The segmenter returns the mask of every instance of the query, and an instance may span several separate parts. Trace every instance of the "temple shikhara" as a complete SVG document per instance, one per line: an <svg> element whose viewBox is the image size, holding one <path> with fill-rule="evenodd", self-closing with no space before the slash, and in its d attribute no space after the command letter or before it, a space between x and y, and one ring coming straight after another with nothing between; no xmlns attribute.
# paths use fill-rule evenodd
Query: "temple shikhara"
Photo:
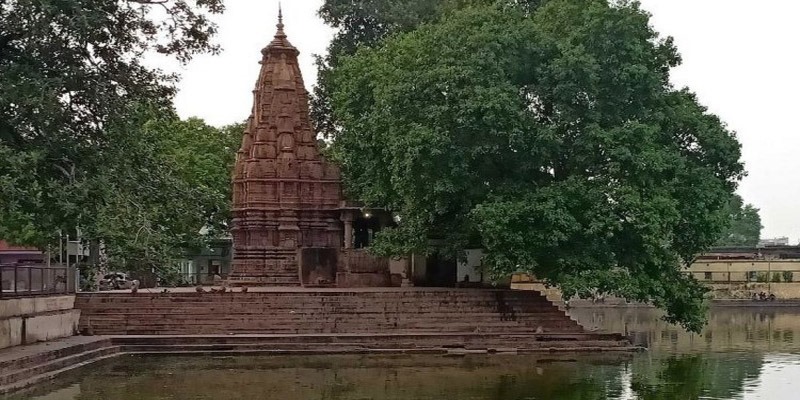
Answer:
<svg viewBox="0 0 800 400"><path fill-rule="evenodd" d="M379 216L364 222L359 208L347 207L343 197L339 168L322 157L309 116L308 95L298 63L299 51L287 40L281 15L276 36L262 52L261 69L254 92L254 103L236 160L233 183L233 235L234 255L229 282L235 285L287 285L389 286L391 282L388 260L374 258L363 252L352 249L356 243L354 223L359 232L367 230L369 224L379 224L386 219Z"/></svg>

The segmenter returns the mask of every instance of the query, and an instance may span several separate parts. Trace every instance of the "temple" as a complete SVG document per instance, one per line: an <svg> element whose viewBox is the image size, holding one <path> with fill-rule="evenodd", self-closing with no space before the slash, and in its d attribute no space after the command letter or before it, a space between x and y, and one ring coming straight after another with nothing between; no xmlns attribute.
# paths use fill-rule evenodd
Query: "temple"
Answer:
<svg viewBox="0 0 800 400"><path fill-rule="evenodd" d="M360 208L351 206L343 198L339 168L322 157L309 116L309 102L298 62L299 51L287 39L281 14L274 39L262 52L261 68L254 93L254 102L236 161L233 179L233 226L232 230L234 253L229 281L234 285L313 286L392 286L392 277L389 271L389 260L376 258L353 248L365 247L369 239L363 233L379 229L375 225L390 223L382 214L365 222Z"/></svg>

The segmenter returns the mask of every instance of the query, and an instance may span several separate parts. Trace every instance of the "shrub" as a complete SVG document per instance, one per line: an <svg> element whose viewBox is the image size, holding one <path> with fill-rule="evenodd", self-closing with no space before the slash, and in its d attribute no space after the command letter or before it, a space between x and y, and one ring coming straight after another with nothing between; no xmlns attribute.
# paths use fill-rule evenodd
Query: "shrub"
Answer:
<svg viewBox="0 0 800 400"><path fill-rule="evenodd" d="M781 281L781 273L777 272L775 272L772 277L772 282L773 282L777 283Z"/></svg>
<svg viewBox="0 0 800 400"><path fill-rule="evenodd" d="M793 280L793 272L791 271L783 271L782 274L784 283L785 282L792 282Z"/></svg>
<svg viewBox="0 0 800 400"><path fill-rule="evenodd" d="M760 283L767 283L769 280L769 274L766 272L758 272L756 275L756 281Z"/></svg>

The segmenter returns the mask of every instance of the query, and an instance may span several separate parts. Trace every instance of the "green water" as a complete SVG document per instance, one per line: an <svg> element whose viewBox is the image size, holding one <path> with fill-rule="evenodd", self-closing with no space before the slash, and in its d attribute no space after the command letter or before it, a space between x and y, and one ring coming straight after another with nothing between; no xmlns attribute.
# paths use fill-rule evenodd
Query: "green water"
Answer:
<svg viewBox="0 0 800 400"><path fill-rule="evenodd" d="M713 309L709 326L703 335L690 335L660 321L655 311L644 309L575 310L574 315L591 328L636 332L637 341L649 343L651 350L640 354L611 356L602 354L517 356L477 356L454 357L419 355L410 356L218 357L122 357L77 371L24 398L42 400L106 400L207 399L356 400L379 399L403 400L450 399L479 400L588 399L656 399L673 400L696 399L800 399L800 310L787 308L761 309Z"/></svg>

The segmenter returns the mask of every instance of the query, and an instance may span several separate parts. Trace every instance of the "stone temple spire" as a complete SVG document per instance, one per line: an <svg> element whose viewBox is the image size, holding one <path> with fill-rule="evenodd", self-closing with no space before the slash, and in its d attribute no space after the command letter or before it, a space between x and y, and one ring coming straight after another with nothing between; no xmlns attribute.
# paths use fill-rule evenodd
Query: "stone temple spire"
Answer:
<svg viewBox="0 0 800 400"><path fill-rule="evenodd" d="M317 138L310 121L308 92L305 88L298 61L299 51L286 39L281 10L274 39L262 51L261 69L254 91L253 109L245 130L233 177L233 228L234 256L231 274L232 284L299 285L297 258L298 248L340 248L342 244L342 225L339 217L342 198L339 169L322 157L317 146Z"/></svg>

